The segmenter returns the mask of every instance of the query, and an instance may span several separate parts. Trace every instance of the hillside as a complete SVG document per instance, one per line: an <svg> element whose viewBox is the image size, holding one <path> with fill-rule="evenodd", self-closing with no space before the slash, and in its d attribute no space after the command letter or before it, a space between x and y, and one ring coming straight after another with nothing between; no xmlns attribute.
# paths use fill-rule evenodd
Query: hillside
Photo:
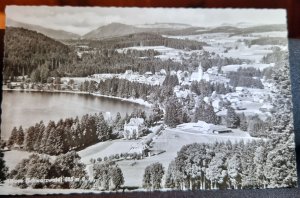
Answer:
<svg viewBox="0 0 300 198"><path fill-rule="evenodd" d="M177 39L166 38L157 33L137 33L139 34L134 34L126 35L111 39L105 39L97 41L93 41L88 44L92 47L96 48L111 49L115 49L128 47L141 46L162 46L169 47L177 49L186 49L197 50L202 49L202 47L207 45L207 43L203 42L191 41L187 40Z"/></svg>
<svg viewBox="0 0 300 198"><path fill-rule="evenodd" d="M4 50L5 48L4 57L4 77L6 78L23 74L30 75L33 71L39 67L44 66L50 71L55 70L59 66L65 64L69 62L72 56L71 50L66 46L58 41L52 39L42 34L33 31L22 28L7 27L4 40Z"/></svg>
<svg viewBox="0 0 300 198"><path fill-rule="evenodd" d="M265 25L261 25L251 26L248 24L241 24L243 23L235 25L228 24L224 24L223 26L207 28L195 27L190 27L188 28L169 31L163 32L165 33L163 34L176 36L177 35L195 35L204 34L223 33L228 33L232 35L230 36L238 35L255 33L268 32L281 31L285 31L286 27L286 25L281 24ZM249 26L251 27L247 27L247 25Z"/></svg>
<svg viewBox="0 0 300 198"><path fill-rule="evenodd" d="M120 23L113 23L106 25L98 28L86 34L82 37L82 39L95 40L99 40L118 37L125 36L132 34L141 33L159 33L163 34L166 32L179 31L192 28L188 25L184 24L170 23L165 23L147 24L134 26L132 25L128 25Z"/></svg>
<svg viewBox="0 0 300 198"><path fill-rule="evenodd" d="M84 39L99 39L117 37L122 36L130 34L138 33L143 32L146 30L142 28L138 28L130 25L127 25L119 23L113 23L103 26L100 27L88 33L83 36Z"/></svg>
<svg viewBox="0 0 300 198"><path fill-rule="evenodd" d="M80 38L80 36L76 34L62 30L58 30L47 28L41 26L29 24L19 22L8 18L6 22L7 26L10 27L17 27L24 28L30 30L36 31L56 40L63 40L76 39Z"/></svg>
<svg viewBox="0 0 300 198"><path fill-rule="evenodd" d="M153 24L147 24L137 25L137 27L144 28L163 28L178 29L183 29L192 27L191 25L179 23L155 23Z"/></svg>

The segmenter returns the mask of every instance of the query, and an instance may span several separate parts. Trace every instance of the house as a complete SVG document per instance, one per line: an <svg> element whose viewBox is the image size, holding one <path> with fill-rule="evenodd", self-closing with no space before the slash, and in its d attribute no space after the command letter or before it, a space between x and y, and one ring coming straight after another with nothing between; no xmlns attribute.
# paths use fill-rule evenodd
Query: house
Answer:
<svg viewBox="0 0 300 198"><path fill-rule="evenodd" d="M210 131L215 134L227 133L231 133L232 131L232 130L225 127L219 126L215 126L217 125L213 126L210 127Z"/></svg>
<svg viewBox="0 0 300 198"><path fill-rule="evenodd" d="M144 74L147 78L148 77L153 75L151 71L149 71Z"/></svg>
<svg viewBox="0 0 300 198"><path fill-rule="evenodd" d="M167 152L164 150L157 150L149 149L145 149L144 154L145 152L145 155L149 157L161 154L162 153Z"/></svg>
<svg viewBox="0 0 300 198"><path fill-rule="evenodd" d="M142 135L142 131L144 128L144 119L142 118L131 118L129 122L130 123L125 123L124 128L124 130L123 135L125 139L134 139L140 137Z"/></svg>
<svg viewBox="0 0 300 198"><path fill-rule="evenodd" d="M165 76L167 75L167 73L165 69L161 69L159 73L160 75Z"/></svg>

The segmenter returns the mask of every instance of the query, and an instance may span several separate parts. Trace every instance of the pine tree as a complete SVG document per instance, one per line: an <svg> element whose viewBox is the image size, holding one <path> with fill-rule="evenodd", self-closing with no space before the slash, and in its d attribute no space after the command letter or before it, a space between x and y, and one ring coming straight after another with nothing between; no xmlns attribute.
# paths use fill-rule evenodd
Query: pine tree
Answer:
<svg viewBox="0 0 300 198"><path fill-rule="evenodd" d="M33 151L34 149L34 145L37 137L35 133L35 128L32 126L28 128L26 133L25 140L25 150L29 151Z"/></svg>
<svg viewBox="0 0 300 198"><path fill-rule="evenodd" d="M242 170L240 158L237 154L235 154L230 158L228 159L227 166L228 174L230 185L230 187L233 187L235 189L239 189L239 184L241 184L241 172Z"/></svg>
<svg viewBox="0 0 300 198"><path fill-rule="evenodd" d="M259 187L262 188L266 188L266 180L264 170L264 168L266 164L266 160L267 156L266 149L264 146L260 146L256 148L254 158L254 162L256 165L255 177L257 181Z"/></svg>
<svg viewBox="0 0 300 198"><path fill-rule="evenodd" d="M154 124L155 124L160 121L163 117L164 115L163 111L162 111L157 103L152 107L152 117L153 115L152 119Z"/></svg>
<svg viewBox="0 0 300 198"><path fill-rule="evenodd" d="M111 134L110 128L104 118L103 114L101 113L98 114L100 115L95 115L96 119L95 121L96 129L96 133L98 140L103 141L104 141L110 138Z"/></svg>
<svg viewBox="0 0 300 198"><path fill-rule="evenodd" d="M42 149L41 144L46 142L41 141L43 140L43 138L45 131L45 126L42 120L39 124L37 123L34 127L34 132L36 136L34 146L34 151L38 151L38 152L42 151Z"/></svg>
<svg viewBox="0 0 300 198"><path fill-rule="evenodd" d="M17 132L16 142L15 143L20 146L23 145L24 139L24 132L22 126L20 126L18 131Z"/></svg>
<svg viewBox="0 0 300 198"><path fill-rule="evenodd" d="M51 151L52 149L50 148L54 145L51 145L48 141L48 139L51 133L53 133L54 130L55 132L55 122L50 120L47 126L44 130L44 131L41 130L39 124L36 128L36 130L40 130L40 133L39 142L36 142L37 147L36 145L35 147L36 151L41 152L45 152L47 150Z"/></svg>
<svg viewBox="0 0 300 198"><path fill-rule="evenodd" d="M166 105L165 123L169 126L172 127L178 126L177 125L182 123L183 114L182 112L182 108L183 108L181 103L180 103L176 97L173 97L169 99L167 104Z"/></svg>
<svg viewBox="0 0 300 198"><path fill-rule="evenodd" d="M209 164L207 169L206 170L206 176L211 182L211 189L218 189L225 181L226 176L227 178L227 173L226 169L224 165L224 162L226 158L226 154L224 153L216 153L216 154L212 159Z"/></svg>
<svg viewBox="0 0 300 198"><path fill-rule="evenodd" d="M205 110L206 104L202 98L199 102L199 104L197 108L196 106L194 118L194 122L198 122L199 120L204 121L205 119Z"/></svg>
<svg viewBox="0 0 300 198"><path fill-rule="evenodd" d="M235 111L232 107L228 107L227 112L226 120L226 124L228 128L237 128L239 126L240 122L239 118Z"/></svg>
<svg viewBox="0 0 300 198"><path fill-rule="evenodd" d="M10 137L8 141L8 146L13 146L17 143L18 131L16 127L14 127L11 133Z"/></svg>
<svg viewBox="0 0 300 198"><path fill-rule="evenodd" d="M0 149L0 183L3 183L6 179L8 175L8 168L5 164L4 158L3 160L4 155Z"/></svg>
<svg viewBox="0 0 300 198"><path fill-rule="evenodd" d="M207 104L205 108L205 111L203 112L204 116L203 114L204 117L204 121L208 123L217 124L219 123L219 119L215 112L214 113L214 109L212 105L211 104Z"/></svg>
<svg viewBox="0 0 300 198"><path fill-rule="evenodd" d="M248 127L248 125L246 117L244 113L243 112L240 116L240 129L243 131L247 131Z"/></svg>

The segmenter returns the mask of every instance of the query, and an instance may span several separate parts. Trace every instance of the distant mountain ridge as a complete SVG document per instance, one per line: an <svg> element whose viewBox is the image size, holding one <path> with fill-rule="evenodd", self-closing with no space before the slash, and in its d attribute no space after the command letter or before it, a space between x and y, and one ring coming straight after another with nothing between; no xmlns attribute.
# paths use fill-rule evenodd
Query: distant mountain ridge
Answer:
<svg viewBox="0 0 300 198"><path fill-rule="evenodd" d="M75 39L79 39L80 37L80 35L62 30L58 30L42 27L43 26L29 24L16 21L9 18L7 18L6 23L8 27L19 27L34 31L41 33L53 39L58 40L64 40Z"/></svg>
<svg viewBox="0 0 300 198"><path fill-rule="evenodd" d="M183 29L192 27L191 25L180 23L154 23L152 24L148 24L136 25L136 27L145 28L163 28L178 29Z"/></svg>
<svg viewBox="0 0 300 198"><path fill-rule="evenodd" d="M91 31L88 33L82 36L83 39L101 39L106 38L117 37L126 35L131 34L140 33L146 30L133 26L120 23L112 23L104 26L103 26Z"/></svg>
<svg viewBox="0 0 300 198"><path fill-rule="evenodd" d="M186 24L174 23L158 23L152 24L134 25L130 25L119 23L110 23L110 24L102 26L86 34L81 38L86 39L92 39L96 40L110 38L123 36L132 34L149 32L152 33L161 33L166 32L191 28L192 26Z"/></svg>
<svg viewBox="0 0 300 198"><path fill-rule="evenodd" d="M97 28L89 32L82 36L80 35L62 30L56 30L36 25L28 24L19 22L8 18L7 21L7 26L17 27L21 27L30 30L36 31L56 40L75 40L79 39L92 40L100 40L113 38L125 36L134 34L143 33L157 33L161 35L172 35L176 36L181 35L191 35L207 33L215 33L224 32L229 33L233 35L237 35L241 34L258 32L277 31L284 31L286 28L286 26L281 24L265 25L257 25L248 23L228 24L225 23L219 26L213 27L198 27L186 24L178 23L155 23L151 24L131 25L120 23L111 23Z"/></svg>

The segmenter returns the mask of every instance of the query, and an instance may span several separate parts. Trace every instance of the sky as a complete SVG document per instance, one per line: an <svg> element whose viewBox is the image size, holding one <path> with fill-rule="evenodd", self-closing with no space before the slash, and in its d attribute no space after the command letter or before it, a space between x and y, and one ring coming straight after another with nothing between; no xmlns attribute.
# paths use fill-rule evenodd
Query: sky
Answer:
<svg viewBox="0 0 300 198"><path fill-rule="evenodd" d="M6 17L20 22L37 25L54 29L63 30L81 35L85 34L92 30L96 29L101 26L114 22L122 23L131 25L135 25L159 23L182 23L194 26L200 26L204 27L211 26L216 26L224 24L251 23L249 24L286 24L286 11L282 9L198 9L192 8L186 9L182 8L178 9L173 8L125 8L103 7L58 7L36 6L8 6L6 9Z"/></svg>

